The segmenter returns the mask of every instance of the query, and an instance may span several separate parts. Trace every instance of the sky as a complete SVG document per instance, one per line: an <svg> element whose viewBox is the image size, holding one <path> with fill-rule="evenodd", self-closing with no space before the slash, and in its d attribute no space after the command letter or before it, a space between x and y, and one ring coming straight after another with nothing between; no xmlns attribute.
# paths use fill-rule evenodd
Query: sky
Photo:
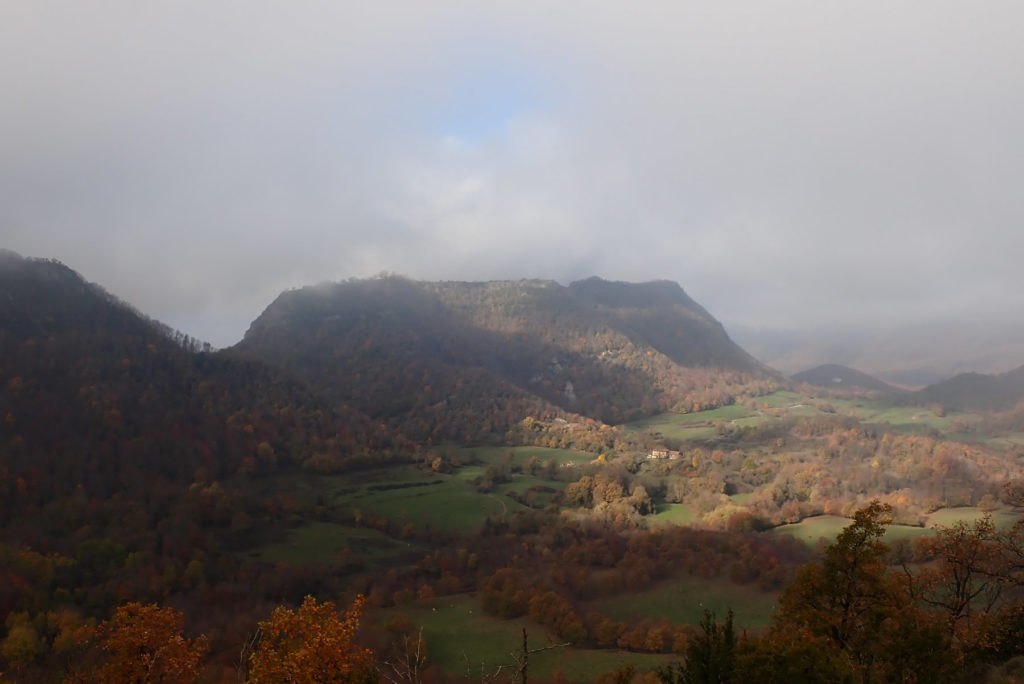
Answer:
<svg viewBox="0 0 1024 684"><path fill-rule="evenodd" d="M1024 86L1024 2L761 2L458 2L178 1L174 2L6 0L0 10L0 244L25 256L56 258L151 316L217 346L232 345L279 292L292 287L390 272L431 280L551 278L564 283L593 275L619 280L672 279L730 328L815 330L849 324L900 325L970 316L997 320L1024 319Z"/></svg>

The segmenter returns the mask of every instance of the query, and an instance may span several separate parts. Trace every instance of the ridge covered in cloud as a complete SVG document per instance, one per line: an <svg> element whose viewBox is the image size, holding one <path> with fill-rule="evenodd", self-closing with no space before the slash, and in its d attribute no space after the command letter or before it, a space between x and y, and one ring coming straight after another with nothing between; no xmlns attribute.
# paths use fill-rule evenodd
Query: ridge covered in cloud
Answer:
<svg viewBox="0 0 1024 684"><path fill-rule="evenodd" d="M556 278L674 279L728 325L793 328L954 317L965 310L1003 318L1024 313L1018 255L1024 251L1024 92L1016 81L1024 56L1024 8L1017 3L649 3L385 3L91 3L4 2L0 17L0 245L24 254L57 257L157 318L221 346L232 343L280 289L387 270L427 279Z"/></svg>

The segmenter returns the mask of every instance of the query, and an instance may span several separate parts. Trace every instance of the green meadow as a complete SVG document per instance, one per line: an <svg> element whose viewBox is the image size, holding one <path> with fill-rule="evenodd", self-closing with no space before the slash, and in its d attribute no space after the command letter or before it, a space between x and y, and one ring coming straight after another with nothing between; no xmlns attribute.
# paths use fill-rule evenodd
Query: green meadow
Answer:
<svg viewBox="0 0 1024 684"><path fill-rule="evenodd" d="M859 419L866 423L888 424L893 431L907 433L926 433L934 430L946 434L956 421L964 421L969 425L979 420L979 414L972 412L949 412L939 416L931 407L895 405L882 400L862 399L832 399L828 401L838 412L855 415Z"/></svg>
<svg viewBox="0 0 1024 684"><path fill-rule="evenodd" d="M924 527L894 524L887 528L885 539L891 541L903 539L913 539L933 535L936 527L947 527L962 521L970 524L984 515L982 510L973 506L941 509L930 514ZM832 543L843 529L853 521L842 516L822 515L807 518L797 523L778 526L773 531L779 534L789 534L809 544L815 544L821 542ZM1011 511L1002 509L992 512L993 521L999 528L1009 528L1020 516Z"/></svg>
<svg viewBox="0 0 1024 684"><path fill-rule="evenodd" d="M338 551L348 548L369 567L379 567L387 565L405 556L416 557L422 555L422 550L418 547L405 542L396 540L376 530L319 521L312 521L287 531L284 539L245 552L245 556L271 563L286 562L294 566L318 564L329 565L336 562Z"/></svg>
<svg viewBox="0 0 1024 684"><path fill-rule="evenodd" d="M542 628L526 618L505 620L483 614L475 598L465 595L436 598L430 606L409 606L374 611L366 617L382 625L401 614L417 629L422 628L430 662L446 673L452 675L468 675L472 681L492 681L485 676L492 675L501 665L503 674L509 674L515 663L512 653L521 647L523 628L527 630L530 648L541 648L558 641L546 634ZM631 663L640 671L651 670L678 660L677 656L630 653L616 650L581 649L563 647L531 655L529 662L530 675L549 680L560 670L570 680L576 682L593 682L602 674Z"/></svg>
<svg viewBox="0 0 1024 684"><path fill-rule="evenodd" d="M473 484L474 479L485 474L488 466L503 464L506 454L511 453L511 463L523 469L533 456L543 463L552 460L560 464L588 462L592 456L579 451L526 447L476 447L452 450L452 455L475 463L456 468L452 473L440 473L414 465L402 465L337 475L291 474L277 478L272 484L273 494L287 497L316 518L333 517L349 518L357 512L363 516L380 516L416 527L471 532L478 530L489 516L509 515L529 508L515 499L520 498L539 508L548 505L566 485L565 481L547 479L540 473L510 472L505 482L498 483L492 492L482 494ZM316 537L314 532L303 532L308 535Z"/></svg>
<svg viewBox="0 0 1024 684"><path fill-rule="evenodd" d="M451 455L456 458L475 459L487 464L498 464L505 458L506 454L511 454L511 462L521 467L525 467L530 459L535 456L542 464L553 459L560 465L566 465L572 463L580 464L587 463L594 459L594 455L581 451L541 447L521 446L512 447L502 446L476 446L472 447L457 447L451 449Z"/></svg>
<svg viewBox="0 0 1024 684"><path fill-rule="evenodd" d="M928 516L928 527L943 526L950 526L960 521L970 524L982 517L986 513L977 507L941 508ZM991 512L992 519L997 528L1006 529L1010 527L1020 518L1019 514L1007 509L998 509Z"/></svg>
<svg viewBox="0 0 1024 684"><path fill-rule="evenodd" d="M729 609L733 610L735 623L738 627L755 628L767 625L776 606L777 594L759 590L755 585L738 585L723 579L707 579L684 576L660 584L646 591L619 595L611 599L594 602L588 606L588 610L596 610L618 620L640 617L668 618L672 623L698 625L706 609L713 611L721 620Z"/></svg>
<svg viewBox="0 0 1024 684"><path fill-rule="evenodd" d="M680 525L692 525L696 520L696 516L690 507L686 504L674 503L657 503L654 515L650 516L649 520L652 525L665 525L669 524Z"/></svg>
<svg viewBox="0 0 1024 684"><path fill-rule="evenodd" d="M820 411L809 399L795 392L780 391L753 399L755 406L751 408L743 404L735 404L698 412L683 414L667 412L625 424L626 429L638 431L649 431L660 435L664 438L677 441L709 440L717 435L718 423L723 422L730 428L755 427L767 420L794 415L812 415Z"/></svg>

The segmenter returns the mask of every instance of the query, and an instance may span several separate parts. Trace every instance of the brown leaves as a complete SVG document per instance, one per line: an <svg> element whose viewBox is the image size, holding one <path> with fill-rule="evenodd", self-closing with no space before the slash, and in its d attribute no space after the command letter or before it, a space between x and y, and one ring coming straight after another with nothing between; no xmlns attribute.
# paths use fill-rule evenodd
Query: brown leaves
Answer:
<svg viewBox="0 0 1024 684"><path fill-rule="evenodd" d="M102 649L108 654L106 661L81 677L72 677L69 681L84 681L114 684L141 682L162 682L173 683L193 681L197 676L200 662L208 650L206 638L202 636L194 640L185 639L182 635L184 621L182 613L169 607L162 608L154 604L129 603L118 608L111 620L101 624L90 637L100 641Z"/></svg>
<svg viewBox="0 0 1024 684"><path fill-rule="evenodd" d="M250 682L310 684L322 682L356 682L373 681L372 653L352 643L365 600L360 594L340 619L332 602L319 603L311 596L307 596L297 611L280 607L274 610L269 620L260 623L260 641L250 658Z"/></svg>

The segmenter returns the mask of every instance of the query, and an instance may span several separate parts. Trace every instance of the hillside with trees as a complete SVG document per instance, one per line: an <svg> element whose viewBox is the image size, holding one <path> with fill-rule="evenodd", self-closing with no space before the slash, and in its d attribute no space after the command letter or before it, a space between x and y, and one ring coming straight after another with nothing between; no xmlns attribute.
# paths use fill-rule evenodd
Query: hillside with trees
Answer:
<svg viewBox="0 0 1024 684"><path fill-rule="evenodd" d="M876 393L790 385L731 343L719 324L673 283L624 284L591 279L565 287L548 281L420 283L392 277L319 286L285 293L256 321L239 347L218 352L145 316L60 263L1 253L0 275L0 671L11 681L279 681L284 677L404 682L516 681L563 682L789 681L809 671L823 681L1004 681L1024 649L1020 633L1024 411L1008 389L990 403L940 404L938 395L893 399ZM1012 388L1013 373L996 381Z"/></svg>
<svg viewBox="0 0 1024 684"><path fill-rule="evenodd" d="M349 404L417 440L477 440L501 433L527 416L583 417L612 424L668 410L686 412L733 403L738 398L774 390L781 379L736 346L718 323L673 283L658 282L635 285L591 279L565 287L550 281L462 283L452 282L426 283L390 277L321 285L283 293L254 323L232 354L273 364L338 402Z"/></svg>

